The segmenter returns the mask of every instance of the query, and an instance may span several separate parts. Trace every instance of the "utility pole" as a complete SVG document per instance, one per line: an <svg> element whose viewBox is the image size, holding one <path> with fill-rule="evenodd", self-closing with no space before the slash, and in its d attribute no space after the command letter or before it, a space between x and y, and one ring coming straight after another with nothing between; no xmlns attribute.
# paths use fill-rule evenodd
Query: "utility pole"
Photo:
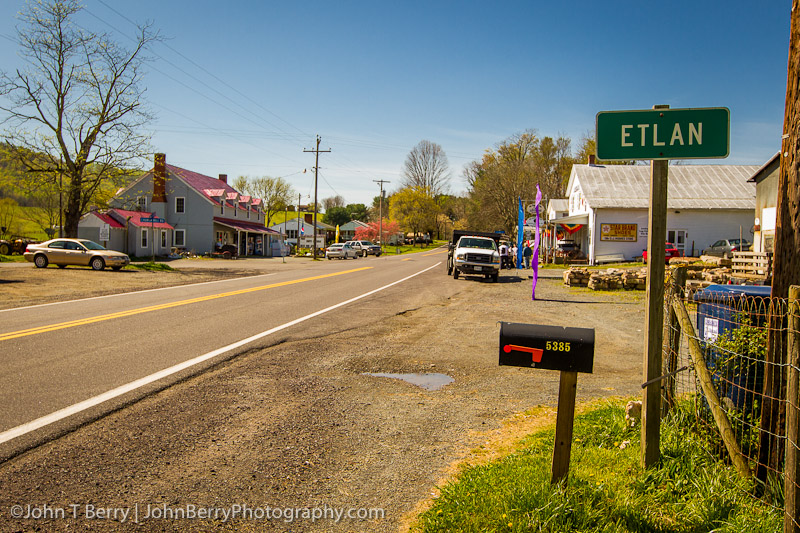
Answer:
<svg viewBox="0 0 800 533"><path fill-rule="evenodd" d="M313 150L303 150L304 152L311 153L311 152L315 153L315 165L314 169L315 173L314 196L314 212L312 238L313 245L312 252L312 260L317 260L316 247L317 215L317 202L318 184L319 152L331 152L331 149L325 150L320 150L319 147L321 141L321 137L317 134L316 141L316 148Z"/></svg>
<svg viewBox="0 0 800 533"><path fill-rule="evenodd" d="M381 250L381 254L383 251L383 245L382 222L382 210L383 188L383 183L390 183L390 181L384 180L372 180L376 183L379 183L380 187L379 208L379 235Z"/></svg>

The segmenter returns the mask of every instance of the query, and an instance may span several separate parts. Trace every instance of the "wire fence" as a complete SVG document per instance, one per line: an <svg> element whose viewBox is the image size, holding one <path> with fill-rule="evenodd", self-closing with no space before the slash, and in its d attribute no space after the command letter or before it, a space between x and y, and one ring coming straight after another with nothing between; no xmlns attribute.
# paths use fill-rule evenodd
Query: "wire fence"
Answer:
<svg viewBox="0 0 800 533"><path fill-rule="evenodd" d="M734 465L741 475L751 479L753 493L782 510L785 518L784 531L800 531L799 501L797 417L798 409L798 351L800 347L800 307L797 303L798 288L793 288L794 299L771 298L769 286L716 285L697 291L684 290L685 274L673 272L665 296L663 374L668 376L662 387L664 417L676 409L690 410L692 425L685 429L701 435L708 441L708 450L720 460Z"/></svg>

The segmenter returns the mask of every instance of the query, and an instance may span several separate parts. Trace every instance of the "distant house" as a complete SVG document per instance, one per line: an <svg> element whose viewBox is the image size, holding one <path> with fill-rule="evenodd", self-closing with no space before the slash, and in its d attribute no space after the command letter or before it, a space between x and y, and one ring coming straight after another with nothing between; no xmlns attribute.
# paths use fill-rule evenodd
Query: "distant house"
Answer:
<svg viewBox="0 0 800 533"><path fill-rule="evenodd" d="M209 253L224 245L235 245L242 256L272 256L272 249L280 249L272 244L279 243L284 239L281 234L265 227L262 200L241 194L227 183L227 175L221 173L218 179L167 164L165 154L155 154L154 168L132 184L119 192L110 203L116 211L124 210L130 212L153 214L158 218L163 218L172 229L172 234L166 245L167 254L173 248L192 251L198 254Z"/></svg>
<svg viewBox="0 0 800 533"><path fill-rule="evenodd" d="M567 186L569 215L549 220L551 224L570 228L572 238L593 264L598 255L620 254L629 260L640 257L647 246L650 167L645 166L580 164L573 166ZM754 215L755 187L747 181L759 167L751 165L675 165L669 167L667 209L667 241L674 243L684 256L698 256L701 250L719 239L738 237L741 229L749 239Z"/></svg>
<svg viewBox="0 0 800 533"><path fill-rule="evenodd" d="M777 215L778 184L780 168L780 153L776 153L773 157L754 173L748 181L756 184L756 191L755 214L753 229L753 252L773 252Z"/></svg>
<svg viewBox="0 0 800 533"><path fill-rule="evenodd" d="M286 243L292 246L297 246L299 241L300 247L309 248L313 247L312 235L316 233L317 239L317 247L321 248L325 247L326 243L333 240L335 236L335 228L322 222L318 217L316 231L313 222L314 213L295 213L293 218L287 219L283 222L274 225L269 228L272 231L285 235Z"/></svg>
<svg viewBox="0 0 800 533"><path fill-rule="evenodd" d="M368 224L357 220L354 220L340 226L340 242L344 242L355 239L355 233L357 229L362 228L367 228L370 226Z"/></svg>

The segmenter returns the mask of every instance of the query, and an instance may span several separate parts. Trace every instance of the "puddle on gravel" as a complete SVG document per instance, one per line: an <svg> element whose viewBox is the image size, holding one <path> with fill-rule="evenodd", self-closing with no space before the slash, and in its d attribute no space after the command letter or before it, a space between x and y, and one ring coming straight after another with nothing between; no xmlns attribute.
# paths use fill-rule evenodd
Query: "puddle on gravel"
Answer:
<svg viewBox="0 0 800 533"><path fill-rule="evenodd" d="M383 377L402 380L422 388L429 391L434 391L439 390L450 383L454 382L454 378L444 374L438 373L362 373L365 375L376 377Z"/></svg>

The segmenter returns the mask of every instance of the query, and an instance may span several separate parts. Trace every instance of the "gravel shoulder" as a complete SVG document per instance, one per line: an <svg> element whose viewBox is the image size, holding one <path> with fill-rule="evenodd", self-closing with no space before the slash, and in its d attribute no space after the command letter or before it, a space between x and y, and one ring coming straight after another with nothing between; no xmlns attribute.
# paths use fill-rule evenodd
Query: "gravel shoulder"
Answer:
<svg viewBox="0 0 800 533"><path fill-rule="evenodd" d="M565 287L551 270L540 280L535 303L530 300L531 282L526 272L503 274L500 284L446 277L442 267L413 280L403 295L390 299L381 296L326 318L326 323L295 331L245 353L0 465L0 531L97 529L116 531L130 528L118 519L86 520L85 505L140 510L138 530L353 531L398 531L460 461L509 437L508 428L527 418L518 414L535 407L540 416L527 428L554 418L558 384L558 372L502 367L497 365L499 320L596 328L595 373L578 375L578 401L639 394L645 295L639 292L600 293ZM197 518L142 518L148 504L172 509L245 507L278 509L301 508L383 509L384 518L335 520L240 518L232 521ZM455 380L440 390L429 391L400 380L364 375L365 373L443 373ZM66 509L78 504L78 516L16 521L9 516L12 505L44 505Z"/></svg>

